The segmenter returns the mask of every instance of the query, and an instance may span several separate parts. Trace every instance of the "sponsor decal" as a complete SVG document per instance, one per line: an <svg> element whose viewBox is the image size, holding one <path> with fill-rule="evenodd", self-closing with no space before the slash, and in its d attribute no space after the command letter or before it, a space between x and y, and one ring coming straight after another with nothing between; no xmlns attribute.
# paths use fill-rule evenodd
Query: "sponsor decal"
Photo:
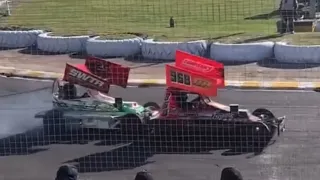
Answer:
<svg viewBox="0 0 320 180"><path fill-rule="evenodd" d="M201 78L193 78L192 83L195 87L196 86L203 88L210 88L212 87L212 83L211 82Z"/></svg>
<svg viewBox="0 0 320 180"><path fill-rule="evenodd" d="M212 119L224 120L228 120L236 118L234 117L236 116L232 113L225 113L217 112L212 115Z"/></svg>
<svg viewBox="0 0 320 180"><path fill-rule="evenodd" d="M195 69L198 71L200 71L206 73L207 73L213 70L214 68L214 67L200 62L194 61L190 59L184 59L182 63L185 66L190 68Z"/></svg>
<svg viewBox="0 0 320 180"><path fill-rule="evenodd" d="M213 118L211 119L218 120L226 120L224 121L228 120L227 121L231 120L234 121L244 121L248 120L248 117L239 117L237 113L227 113L219 112L220 111L216 112L211 116Z"/></svg>
<svg viewBox="0 0 320 180"><path fill-rule="evenodd" d="M103 87L105 84L104 82L92 76L77 70L73 68L72 68L69 73L69 75L77 79L87 82L89 82L89 83L99 87Z"/></svg>

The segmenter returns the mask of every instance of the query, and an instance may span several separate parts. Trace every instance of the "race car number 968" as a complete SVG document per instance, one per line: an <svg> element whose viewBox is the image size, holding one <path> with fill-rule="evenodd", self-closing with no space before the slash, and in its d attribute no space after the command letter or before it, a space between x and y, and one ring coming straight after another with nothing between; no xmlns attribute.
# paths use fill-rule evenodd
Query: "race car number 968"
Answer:
<svg viewBox="0 0 320 180"><path fill-rule="evenodd" d="M201 78L193 78L191 83L191 79L190 75L189 75L182 73L174 71L172 71L170 72L171 76L171 81L177 83L186 85L190 86L191 85L203 88L210 88L212 86L211 82Z"/></svg>
<svg viewBox="0 0 320 180"><path fill-rule="evenodd" d="M182 73L174 71L172 71L170 72L171 76L171 81L174 82L181 84L188 85L190 86L191 84L191 79L189 75Z"/></svg>

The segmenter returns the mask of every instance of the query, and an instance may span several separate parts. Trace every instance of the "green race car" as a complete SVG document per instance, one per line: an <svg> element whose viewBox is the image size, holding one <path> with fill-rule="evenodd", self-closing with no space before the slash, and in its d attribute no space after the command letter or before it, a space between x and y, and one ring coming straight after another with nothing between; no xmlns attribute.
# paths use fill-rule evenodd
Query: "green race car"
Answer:
<svg viewBox="0 0 320 180"><path fill-rule="evenodd" d="M139 133L142 124L151 119L159 115L157 109L161 109L156 103L151 102L141 105L136 102L124 101L120 98L114 98L107 95L110 85L115 85L123 87L127 86L128 75L129 71L128 68L96 58L88 58L85 65L82 64L75 66L67 64L63 80L58 80L53 83L53 108L36 114L35 117L43 119L43 126L44 134L58 137L66 132L70 132L81 129L120 130L126 133ZM96 68L91 68L93 62ZM126 78L120 80L119 76ZM122 75L118 75L119 71ZM81 89L84 92L80 93Z"/></svg>

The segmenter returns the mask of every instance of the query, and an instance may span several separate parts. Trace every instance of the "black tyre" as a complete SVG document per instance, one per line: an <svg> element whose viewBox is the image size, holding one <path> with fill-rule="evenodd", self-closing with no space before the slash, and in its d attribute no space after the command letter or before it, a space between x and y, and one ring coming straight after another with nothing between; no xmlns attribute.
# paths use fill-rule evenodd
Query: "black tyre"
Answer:
<svg viewBox="0 0 320 180"><path fill-rule="evenodd" d="M270 111L266 109L262 108L259 108L252 112L253 115L258 117L262 119L265 124L265 126L260 125L259 129L260 130L256 132L258 133L254 135L254 145L258 150L262 150L268 143L272 137L274 133L274 128L268 124L272 123L271 121L275 118L274 114Z"/></svg>
<svg viewBox="0 0 320 180"><path fill-rule="evenodd" d="M49 141L61 141L65 139L66 131L66 124L65 119L62 112L57 110L54 110L47 112L43 119L43 130L45 137L47 137Z"/></svg>
<svg viewBox="0 0 320 180"><path fill-rule="evenodd" d="M259 117L263 119L271 119L275 117L273 113L270 111L266 109L262 108L259 108L255 110L252 112L253 115Z"/></svg>

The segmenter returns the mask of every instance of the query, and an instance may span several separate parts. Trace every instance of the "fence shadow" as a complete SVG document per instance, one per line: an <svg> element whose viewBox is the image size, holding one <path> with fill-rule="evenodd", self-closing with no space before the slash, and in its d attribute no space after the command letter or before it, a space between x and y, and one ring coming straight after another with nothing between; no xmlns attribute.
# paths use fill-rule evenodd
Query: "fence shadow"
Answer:
<svg viewBox="0 0 320 180"><path fill-rule="evenodd" d="M125 145L116 149L106 152L99 153L95 153L90 155L75 159L63 163L72 163L72 164L76 163L75 165L81 173L92 172L100 172L105 171L120 170L131 169L151 163L155 162L147 159L153 155L149 150L142 147L137 146L133 144Z"/></svg>
<svg viewBox="0 0 320 180"><path fill-rule="evenodd" d="M157 154L214 154L210 151L221 150L227 150L220 155L224 156L228 156L245 154L254 152L258 151L255 148L242 146L242 148L233 147L226 147L226 142L218 142L214 140L211 142L202 140L202 142L198 141L184 141L180 139L175 141L172 141L167 138L162 136L163 137L147 137L131 138L131 142L109 151L103 152L95 153L82 157L70 160L62 163L67 163L74 164L78 168L80 173L98 172L131 169L155 162L148 159ZM108 141L104 140L94 145L102 146L106 146L110 144ZM261 147L262 150L265 147ZM127 136L121 136L124 137L129 137Z"/></svg>
<svg viewBox="0 0 320 180"><path fill-rule="evenodd" d="M285 35L279 34L272 34L270 35L262 36L250 38L241 40L234 42L237 44L247 43L251 43L261 41L270 40L284 36Z"/></svg>
<svg viewBox="0 0 320 180"><path fill-rule="evenodd" d="M26 48L25 48L18 51L18 52L22 54L33 55L44 55L48 56L59 55L63 55L67 53L60 53L46 52L39 49L35 46L31 46Z"/></svg>
<svg viewBox="0 0 320 180"><path fill-rule="evenodd" d="M90 142L99 140L103 139L111 145L122 143L127 141L118 138L111 138L115 136L110 136L109 133L93 131L91 132L87 130L82 130L70 132L58 137L56 136L45 136L41 129L36 129L23 133L17 134L0 139L0 156L24 155L28 155L48 150L50 149L49 145L54 144L77 144L82 145L87 144ZM46 146L45 148L40 146Z"/></svg>
<svg viewBox="0 0 320 180"><path fill-rule="evenodd" d="M43 146L48 145L46 141L44 140L43 133L36 130L32 131L31 131L14 135L1 139L0 140L0 156L24 155L28 155L48 150L48 148L34 148L34 146Z"/></svg>
<svg viewBox="0 0 320 180"><path fill-rule="evenodd" d="M246 20L257 20L268 19L275 18L279 17L279 10L273 10L272 12L261 14L249 17L243 18Z"/></svg>

